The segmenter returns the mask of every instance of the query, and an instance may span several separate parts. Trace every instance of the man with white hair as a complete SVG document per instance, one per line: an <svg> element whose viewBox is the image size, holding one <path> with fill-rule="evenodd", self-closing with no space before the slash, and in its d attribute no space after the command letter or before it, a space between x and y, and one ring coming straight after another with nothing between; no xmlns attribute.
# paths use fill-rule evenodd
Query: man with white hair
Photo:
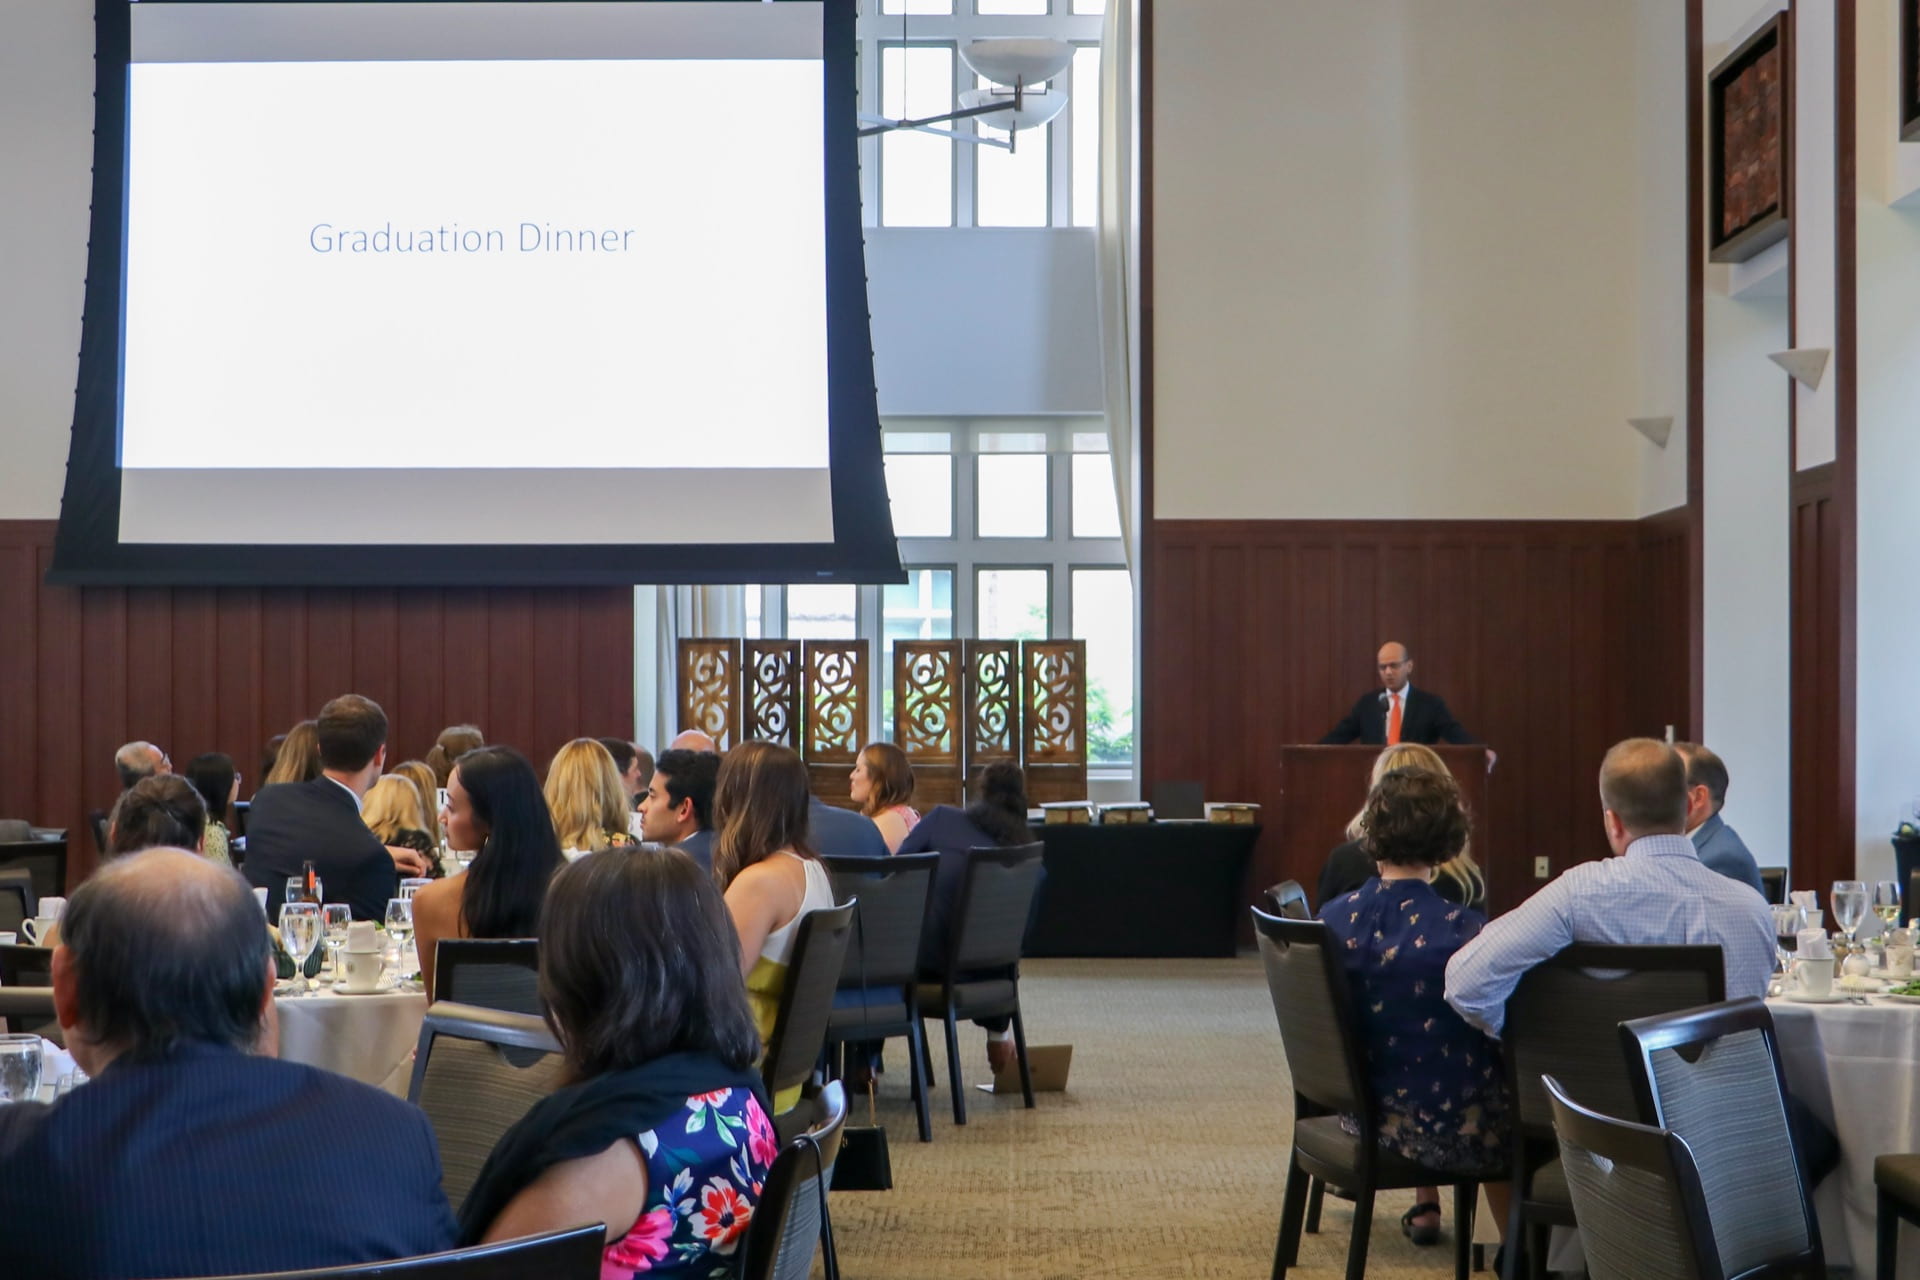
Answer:
<svg viewBox="0 0 1920 1280"><path fill-rule="evenodd" d="M165 751L150 742L134 741L124 745L116 751L114 763L123 793L148 777L172 773L172 765Z"/></svg>

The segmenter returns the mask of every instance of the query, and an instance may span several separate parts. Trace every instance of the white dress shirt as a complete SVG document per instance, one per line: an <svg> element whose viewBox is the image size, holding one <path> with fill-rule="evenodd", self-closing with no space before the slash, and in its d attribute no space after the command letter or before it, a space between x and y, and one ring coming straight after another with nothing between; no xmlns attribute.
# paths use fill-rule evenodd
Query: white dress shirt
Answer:
<svg viewBox="0 0 1920 1280"><path fill-rule="evenodd" d="M1764 997L1775 963L1776 941L1769 907L1753 890L1706 867L1685 835L1655 835L1635 840L1621 856L1580 864L1549 883L1520 906L1491 921L1482 933L1454 955L1446 970L1446 1001L1468 1022L1497 1037L1502 1029L1505 1004L1523 973L1575 942L1642 945L1719 945L1723 951L1727 1000Z"/></svg>
<svg viewBox="0 0 1920 1280"><path fill-rule="evenodd" d="M357 812L363 812L363 801L361 796L350 787L329 775L321 775L347 793L352 799Z"/></svg>

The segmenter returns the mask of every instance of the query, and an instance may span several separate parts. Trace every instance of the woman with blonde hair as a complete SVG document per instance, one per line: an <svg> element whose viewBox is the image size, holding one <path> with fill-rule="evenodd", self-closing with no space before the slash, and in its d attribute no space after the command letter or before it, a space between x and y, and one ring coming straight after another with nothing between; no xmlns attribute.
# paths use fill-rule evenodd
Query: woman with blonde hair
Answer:
<svg viewBox="0 0 1920 1280"><path fill-rule="evenodd" d="M906 836L919 822L921 816L910 805L916 787L913 771L904 751L892 743L876 742L862 748L850 777L850 796L863 815L871 819L879 829L890 853L897 852Z"/></svg>
<svg viewBox="0 0 1920 1280"><path fill-rule="evenodd" d="M810 796L807 769L795 752L775 744L750 740L723 756L715 787L713 817L716 831L714 872L739 939L740 965L756 1027L764 1043L771 1036L800 920L806 912L835 906L832 884L809 839ZM797 1087L773 1099L776 1112L787 1111L799 1100Z"/></svg>
<svg viewBox="0 0 1920 1280"><path fill-rule="evenodd" d="M1348 841L1331 852L1319 878L1317 902L1323 907L1335 897L1356 890L1376 874L1375 858L1362 841L1365 806L1347 825ZM1472 856L1470 844L1464 844L1457 854L1434 868L1433 887L1443 898L1485 913L1485 880ZM1375 758L1369 785L1374 788L1387 773L1397 769L1418 769L1452 777L1442 757L1429 746L1415 743L1400 743L1386 748Z"/></svg>
<svg viewBox="0 0 1920 1280"><path fill-rule="evenodd" d="M595 738L578 738L564 745L551 760L543 791L563 853L570 861L604 848L630 844L627 794L618 767L608 749Z"/></svg>
<svg viewBox="0 0 1920 1280"><path fill-rule="evenodd" d="M272 768L265 779L263 786L287 782L307 782L319 777L321 773L316 720L303 720L292 728L281 743Z"/></svg>
<svg viewBox="0 0 1920 1280"><path fill-rule="evenodd" d="M379 778L363 797L362 819L384 845L412 849L421 854L428 864L428 876L437 878L441 873L438 845L433 833L436 822L426 825L428 809L416 783L407 776L394 772Z"/></svg>
<svg viewBox="0 0 1920 1280"><path fill-rule="evenodd" d="M425 762L436 776L436 789L446 788L455 763L461 755L484 745L484 735L478 727L470 724L448 726L442 730L435 744L426 755Z"/></svg>
<svg viewBox="0 0 1920 1280"><path fill-rule="evenodd" d="M422 829L432 836L437 847L443 834L438 816L441 808L438 779L431 767L419 760L409 760L389 768L390 773L405 777L414 783L422 799L422 814L425 824Z"/></svg>

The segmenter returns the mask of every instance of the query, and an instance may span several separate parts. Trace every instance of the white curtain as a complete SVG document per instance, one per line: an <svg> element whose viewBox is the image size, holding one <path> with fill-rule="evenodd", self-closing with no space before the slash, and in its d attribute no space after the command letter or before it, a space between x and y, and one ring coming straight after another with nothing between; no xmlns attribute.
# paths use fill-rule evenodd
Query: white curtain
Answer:
<svg viewBox="0 0 1920 1280"><path fill-rule="evenodd" d="M1135 0L1108 0L1101 43L1099 204L1097 222L1097 273L1105 408L1123 539L1130 568L1136 561L1134 493L1138 352L1138 241L1136 219L1136 152L1135 93L1137 60Z"/></svg>
<svg viewBox="0 0 1920 1280"><path fill-rule="evenodd" d="M640 744L658 753L684 726L677 724L679 699L676 644L680 638L737 637L746 633L745 589L738 585L660 587L642 588L639 612L643 617L651 603L652 628L636 627L642 645L651 637L652 661L641 660L637 674Z"/></svg>

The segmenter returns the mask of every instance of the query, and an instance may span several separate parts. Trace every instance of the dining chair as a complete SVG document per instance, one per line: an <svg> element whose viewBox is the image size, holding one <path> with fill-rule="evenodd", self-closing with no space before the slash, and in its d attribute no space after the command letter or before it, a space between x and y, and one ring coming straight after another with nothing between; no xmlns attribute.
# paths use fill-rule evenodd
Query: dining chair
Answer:
<svg viewBox="0 0 1920 1280"><path fill-rule="evenodd" d="M1550 1076L1542 1078L1542 1095L1547 1098L1559 1153L1591 1280L1725 1280L1697 1168L1687 1142L1669 1131L1607 1116L1574 1102L1557 1080Z"/></svg>
<svg viewBox="0 0 1920 1280"><path fill-rule="evenodd" d="M1728 1275L1825 1276L1825 1262L1818 1224L1801 1174L1773 1021L1763 1001L1748 999L1626 1021L1619 1029L1642 1122L1670 1131L1685 1142L1695 1161L1721 1264Z"/></svg>
<svg viewBox="0 0 1920 1280"><path fill-rule="evenodd" d="M600 1274L606 1227L600 1222L556 1232L405 1259L338 1267L219 1277L207 1280L521 1280L534 1275L546 1280L597 1280Z"/></svg>
<svg viewBox="0 0 1920 1280"><path fill-rule="evenodd" d="M13 932L18 938L23 922L37 915L38 901L30 870L14 867L0 870L0 932Z"/></svg>
<svg viewBox="0 0 1920 1280"><path fill-rule="evenodd" d="M1302 885L1294 880L1283 880L1262 892L1262 909L1269 914L1291 919L1305 920L1313 918L1307 894Z"/></svg>
<svg viewBox="0 0 1920 1280"><path fill-rule="evenodd" d="M0 869L24 869L30 873L36 895L41 898L63 896L66 891L68 845L66 839L52 840L30 839L14 842L0 843Z"/></svg>
<svg viewBox="0 0 1920 1280"><path fill-rule="evenodd" d="M64 1047L64 1034L57 1020L52 989L47 986L0 986L0 1030L12 1034L35 1034Z"/></svg>
<svg viewBox="0 0 1920 1280"><path fill-rule="evenodd" d="M833 1168L839 1150L848 1107L841 1083L832 1081L795 1109L807 1112L807 1127L784 1144L769 1170L741 1248L740 1280L807 1280L817 1245L826 1251L824 1262L828 1280L838 1280L837 1260L834 1256L827 1205Z"/></svg>
<svg viewBox="0 0 1920 1280"><path fill-rule="evenodd" d="M1323 922L1287 919L1253 908L1253 919L1269 991L1292 1080L1294 1096L1294 1134L1272 1273L1273 1280L1284 1280L1288 1268L1297 1264L1299 1241L1306 1218L1310 1178L1347 1190L1355 1203L1346 1270L1347 1280L1364 1280L1376 1192L1424 1186L1451 1186L1454 1190L1456 1280L1467 1280L1479 1182L1504 1177L1504 1165L1466 1174L1435 1171L1386 1151L1372 1136L1378 1131L1376 1108L1365 1081L1350 988L1335 953L1335 936ZM1348 1133L1341 1116L1353 1116L1359 1136Z"/></svg>
<svg viewBox="0 0 1920 1280"><path fill-rule="evenodd" d="M1575 943L1524 974L1506 1004L1501 1044L1512 1105L1513 1133L1509 1180L1511 1191L1502 1280L1517 1280L1520 1256L1527 1257L1533 1280L1542 1280L1550 1227L1574 1225L1574 1213L1555 1145L1552 1110L1540 1080L1552 1074L1581 1105L1604 1115L1631 1117L1639 1110L1620 1042L1620 1022L1715 1003L1724 998L1724 960L1720 946L1645 946Z"/></svg>
<svg viewBox="0 0 1920 1280"><path fill-rule="evenodd" d="M827 1024L825 1040L830 1050L837 1045L906 1037L910 1059L911 1093L917 1112L920 1141L931 1141L930 1102L926 1085L927 1059L923 1024L915 1014L913 999L918 955L938 853L926 853L879 859L855 857L823 857L838 898L857 900L853 930Z"/></svg>
<svg viewBox="0 0 1920 1280"><path fill-rule="evenodd" d="M849 940L857 900L833 908L811 911L801 915L773 1025L760 1066L769 1099L807 1083L818 1067ZM802 1118L789 1112L770 1117L783 1141Z"/></svg>
<svg viewBox="0 0 1920 1280"><path fill-rule="evenodd" d="M52 948L22 944L0 944L0 986L50 986Z"/></svg>
<svg viewBox="0 0 1920 1280"><path fill-rule="evenodd" d="M1897 1248L1900 1223L1905 1222L1920 1225L1920 1152L1877 1155L1872 1166L1876 1193L1876 1280L1892 1280L1896 1273Z"/></svg>
<svg viewBox="0 0 1920 1280"><path fill-rule="evenodd" d="M1770 904L1784 905L1786 901L1786 884L1788 871L1786 867L1772 866L1758 868L1764 896Z"/></svg>
<svg viewBox="0 0 1920 1280"><path fill-rule="evenodd" d="M537 939L449 939L438 940L435 952L433 1002L449 1001L541 1017L545 1009L538 988L539 946Z"/></svg>
<svg viewBox="0 0 1920 1280"><path fill-rule="evenodd" d="M918 1017L943 1017L955 1125L966 1124L965 1084L959 1049L958 1018L1010 1017L1024 1106L1035 1107L1019 993L1019 969L1027 928L1043 874L1043 845L1037 842L1026 845L969 849L947 939L947 953L938 973L922 973L913 993Z"/></svg>
<svg viewBox="0 0 1920 1280"><path fill-rule="evenodd" d="M559 1045L541 1017L476 1006L437 1002L429 1007L423 1021L407 1098L427 1113L440 1149L444 1189L450 1204L461 1204L501 1136L535 1104L561 1084L564 1063Z"/></svg>

